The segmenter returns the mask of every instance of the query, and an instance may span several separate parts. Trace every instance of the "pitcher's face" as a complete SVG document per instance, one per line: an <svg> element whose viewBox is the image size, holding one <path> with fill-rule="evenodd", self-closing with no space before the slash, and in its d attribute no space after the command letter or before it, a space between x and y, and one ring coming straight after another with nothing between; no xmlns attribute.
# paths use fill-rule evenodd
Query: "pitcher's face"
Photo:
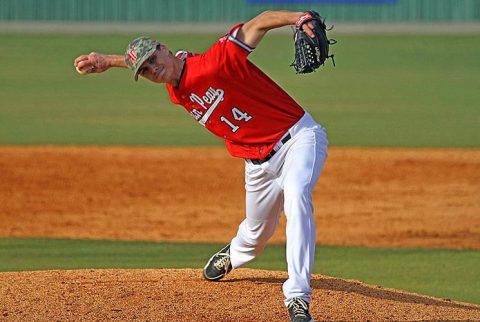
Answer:
<svg viewBox="0 0 480 322"><path fill-rule="evenodd" d="M171 54L166 46L160 45L157 49L141 66L137 74L153 82L158 83L167 83L171 81L175 77L174 58Z"/></svg>

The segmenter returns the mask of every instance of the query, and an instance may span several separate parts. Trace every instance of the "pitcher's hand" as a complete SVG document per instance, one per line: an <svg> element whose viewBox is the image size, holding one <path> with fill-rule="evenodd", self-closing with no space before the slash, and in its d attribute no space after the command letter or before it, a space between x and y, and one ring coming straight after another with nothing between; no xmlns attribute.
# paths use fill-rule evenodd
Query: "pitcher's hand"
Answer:
<svg viewBox="0 0 480 322"><path fill-rule="evenodd" d="M101 54L99 53L93 52L88 55L82 55L76 58L74 62L74 66L79 74L84 75L95 73L101 73L109 69L111 66L109 62L108 55Z"/></svg>

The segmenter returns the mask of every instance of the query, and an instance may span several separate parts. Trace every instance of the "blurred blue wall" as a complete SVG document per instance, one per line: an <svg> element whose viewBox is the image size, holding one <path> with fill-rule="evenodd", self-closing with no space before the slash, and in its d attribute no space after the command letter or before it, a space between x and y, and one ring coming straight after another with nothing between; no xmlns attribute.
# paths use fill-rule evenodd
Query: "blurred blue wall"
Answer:
<svg viewBox="0 0 480 322"><path fill-rule="evenodd" d="M407 21L424 22L480 22L480 0L0 0L0 21L56 21L137 22L233 22L246 20L265 9L287 9L298 10L315 9L330 20L358 22L362 21L375 22L403 22Z"/></svg>

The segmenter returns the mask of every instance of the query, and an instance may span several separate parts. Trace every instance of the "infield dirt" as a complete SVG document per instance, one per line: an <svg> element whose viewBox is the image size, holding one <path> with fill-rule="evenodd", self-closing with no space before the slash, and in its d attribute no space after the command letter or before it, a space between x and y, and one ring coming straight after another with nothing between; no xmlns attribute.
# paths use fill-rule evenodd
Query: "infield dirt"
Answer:
<svg viewBox="0 0 480 322"><path fill-rule="evenodd" d="M17 147L2 147L0 153L0 236L17 237L46 237L170 241L188 241L227 242L232 238L244 216L244 161L232 158L221 148L175 148ZM317 228L317 243L328 245L408 246L480 249L480 150L376 149L354 149L332 148L323 173L313 195ZM280 243L285 242L285 221L283 217L271 242Z"/></svg>
<svg viewBox="0 0 480 322"><path fill-rule="evenodd" d="M0 237L46 237L173 241L204 241L224 243L230 240L244 216L243 162L229 157L223 149L215 148L29 147L0 147ZM480 248L480 150L386 149L357 149L333 148L313 196L318 244L418 247ZM199 270L100 270L0 273L0 320L89 320L262 321L285 321L287 317L282 301L281 285L286 273L241 269L233 272L224 283L210 283L203 281ZM312 312L316 320L480 320L480 307L334 278L316 275L312 282L314 289ZM285 242L283 218L271 242Z"/></svg>

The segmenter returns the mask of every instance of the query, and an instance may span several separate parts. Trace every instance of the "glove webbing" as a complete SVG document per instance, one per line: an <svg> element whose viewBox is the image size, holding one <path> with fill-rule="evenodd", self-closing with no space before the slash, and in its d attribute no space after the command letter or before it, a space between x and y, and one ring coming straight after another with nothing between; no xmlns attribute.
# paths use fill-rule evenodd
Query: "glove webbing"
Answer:
<svg viewBox="0 0 480 322"><path fill-rule="evenodd" d="M296 49L297 55L294 60L290 66L294 67L299 65L302 66L312 66L316 61L315 57L318 54L314 52L313 47L309 46L307 40L303 39L299 39L301 40L295 42ZM316 69L319 64L315 64L313 68L311 67L301 72L310 72Z"/></svg>
<svg viewBox="0 0 480 322"><path fill-rule="evenodd" d="M312 66L316 60L314 56L318 54L314 52L312 46L306 46L308 40L300 39L300 41L296 41L295 44L297 54L294 60L289 67L294 67L298 65L305 66ZM309 68L307 72L310 71L315 71L320 65L324 65L318 62L315 66L315 68ZM332 54L327 56L325 60L331 57L334 68L335 66L334 54ZM337 43L337 41L333 39L329 39L328 42L329 46ZM309 50L302 50L306 48Z"/></svg>

